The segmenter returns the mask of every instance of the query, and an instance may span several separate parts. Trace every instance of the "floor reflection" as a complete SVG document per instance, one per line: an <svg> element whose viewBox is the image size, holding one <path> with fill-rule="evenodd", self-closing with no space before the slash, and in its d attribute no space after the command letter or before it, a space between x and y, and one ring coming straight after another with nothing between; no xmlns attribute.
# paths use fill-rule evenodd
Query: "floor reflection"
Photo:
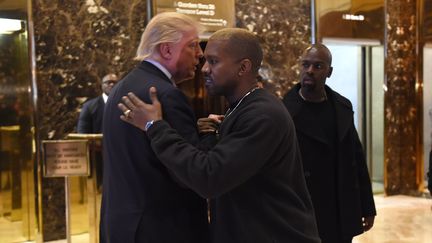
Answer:
<svg viewBox="0 0 432 243"><path fill-rule="evenodd" d="M368 232L354 239L353 243L428 243L432 242L432 199L428 198L417 198L405 196L397 196L385 197L381 195L377 195L375 198L378 214L373 228Z"/></svg>
<svg viewBox="0 0 432 243"><path fill-rule="evenodd" d="M354 239L353 243L428 243L432 242L432 198L419 198L404 196L396 196L386 197L382 195L376 195L375 200L378 212L378 216L376 219L374 228L370 231ZM87 234L72 235L72 243L89 243L89 237ZM62 243L67 241L63 240L61 241L54 241L50 243ZM14 233L3 230L0 234ZM2 223L0 219L0 229ZM81 217L87 217L83 215Z"/></svg>

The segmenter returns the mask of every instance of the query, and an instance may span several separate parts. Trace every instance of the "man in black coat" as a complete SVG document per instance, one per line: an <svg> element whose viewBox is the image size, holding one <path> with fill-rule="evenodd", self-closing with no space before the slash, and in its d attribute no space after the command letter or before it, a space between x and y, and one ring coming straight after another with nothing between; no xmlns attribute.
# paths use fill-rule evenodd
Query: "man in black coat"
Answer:
<svg viewBox="0 0 432 243"><path fill-rule="evenodd" d="M257 75L262 59L262 51L256 36L244 29L224 29L216 32L211 36L205 50L206 62L202 68L205 78L208 91L213 94L223 95L227 98L230 107L220 124L217 135L220 141L209 151L203 151L186 142L169 123L166 116L161 113L161 108L154 87L151 91L153 105L145 104L132 94L123 98L124 104L119 105L123 112L128 112L129 116L122 115L122 119L140 128L145 131L155 153L162 163L183 183L205 198L210 198L211 212L211 243L249 243L292 242L311 243L320 242L314 217L312 204L306 186L294 127L290 116L280 100L273 95L257 87ZM158 89L159 100L163 98L162 94L163 90ZM168 107L161 102L164 110Z"/></svg>
<svg viewBox="0 0 432 243"><path fill-rule="evenodd" d="M77 133L93 134L102 133L102 123L104 108L111 90L118 81L118 77L114 74L108 74L103 77L101 86L102 90L102 95L95 98L89 100L85 102L81 110L77 126Z"/></svg>
<svg viewBox="0 0 432 243"><path fill-rule="evenodd" d="M348 100L325 85L326 78L330 77L332 72L330 51L323 44L315 44L306 49L301 60L300 83L287 93L283 100L294 121L302 157L306 180L315 210L320 236L324 243L352 242L352 237L372 228L376 213L370 180L362 147L358 135L354 126L352 105Z"/></svg>
<svg viewBox="0 0 432 243"><path fill-rule="evenodd" d="M152 86L159 88L161 102L164 106L163 114L169 124L184 138L186 143L197 145L199 141L195 118L186 96L176 87L176 83L193 77L202 52L199 42L200 25L188 16L171 12L167 12L155 16L146 27L137 51L137 59L142 61L120 81L113 89L106 105L103 124L104 174L101 216L101 242L118 243L208 243L207 202L192 191L177 184L175 179L160 162L150 146L150 141L144 132L120 120L120 111L117 106L123 96L130 92L134 92L142 99L149 100L148 89Z"/></svg>

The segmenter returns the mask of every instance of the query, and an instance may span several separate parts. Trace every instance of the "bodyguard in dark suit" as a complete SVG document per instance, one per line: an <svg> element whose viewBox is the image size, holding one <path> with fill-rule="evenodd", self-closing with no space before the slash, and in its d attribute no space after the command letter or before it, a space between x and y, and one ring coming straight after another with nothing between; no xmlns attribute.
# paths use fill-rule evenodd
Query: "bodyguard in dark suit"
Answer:
<svg viewBox="0 0 432 243"><path fill-rule="evenodd" d="M118 243L208 243L207 205L205 200L189 189L180 186L160 162L150 146L150 141L144 132L120 120L121 113L117 106L123 96L130 92L135 92L141 99L148 100L148 88L154 86L159 89L161 102L164 106L163 114L169 124L178 131L189 144L197 145L199 141L195 117L185 95L174 84L193 77L202 52L200 48L198 35L201 28L198 23L185 15L174 13L164 13L155 16L147 26L142 36L140 45L137 52L137 59L142 61L120 81L112 91L105 108L103 132L104 160L104 173L101 220L101 242Z"/></svg>
<svg viewBox="0 0 432 243"><path fill-rule="evenodd" d="M332 71L330 51L324 45L316 44L306 49L301 61L300 83L287 93L283 100L294 121L302 157L306 180L315 210L320 236L323 242L328 243L351 242L353 236L360 234L368 230L373 226L374 218L376 214L370 180L363 151L358 135L354 126L352 105L348 100L325 85L326 78L330 76Z"/></svg>
<svg viewBox="0 0 432 243"><path fill-rule="evenodd" d="M102 122L105 104L111 91L114 86L118 81L117 75L111 73L106 75L102 78L102 82L101 87L102 91L102 95L95 98L89 100L85 102L81 110L77 126L77 132L87 134L97 134L102 133ZM93 147L97 151L94 163L96 163L96 180L98 191L99 193L102 185L103 173L103 159L100 147ZM80 202L84 202L84 193L85 181L82 176L80 179L80 189L81 197Z"/></svg>
<svg viewBox="0 0 432 243"><path fill-rule="evenodd" d="M209 151L203 151L187 143L172 126L164 115L162 120L159 103L154 89L152 89L152 99L153 105L145 104L130 93L131 100L125 97L124 103L118 106L125 112L131 108L130 116L121 116L124 120L144 130L151 143L152 147L160 161L186 185L204 197L211 198L211 242L216 243L315 243L320 242L314 217L312 204L306 186L294 127L289 114L280 100L266 91L257 87L257 75L262 59L262 52L257 37L245 29L224 29L216 32L211 36L205 50L206 62L202 70L205 76L207 89L211 94L224 95L231 105L219 127L219 142ZM162 100L164 90L157 90L164 111L167 107Z"/></svg>
<svg viewBox="0 0 432 243"><path fill-rule="evenodd" d="M80 133L87 133L85 134L94 133L102 133L102 123L103 115L105 104L111 91L111 90L118 81L118 77L114 74L108 74L103 77L101 86L103 94L95 98L89 100L85 102L81 110L77 126L77 132Z"/></svg>

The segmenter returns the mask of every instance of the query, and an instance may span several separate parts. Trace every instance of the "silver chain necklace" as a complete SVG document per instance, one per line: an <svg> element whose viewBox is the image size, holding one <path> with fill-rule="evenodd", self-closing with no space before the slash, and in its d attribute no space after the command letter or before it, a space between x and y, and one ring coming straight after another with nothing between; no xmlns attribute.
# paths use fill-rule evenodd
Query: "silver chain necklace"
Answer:
<svg viewBox="0 0 432 243"><path fill-rule="evenodd" d="M301 92L301 87L298 92L298 93L300 96L304 101L315 102L315 103L325 101L327 100L327 95L325 91L324 92L324 96L319 100L315 101L309 100L303 96L303 94Z"/></svg>
<svg viewBox="0 0 432 243"><path fill-rule="evenodd" d="M256 90L260 88L259 87L255 87L252 89L243 96L232 110L231 109L231 108L228 109L224 116L224 120L228 118L237 108L242 102L245 98Z"/></svg>
<svg viewBox="0 0 432 243"><path fill-rule="evenodd" d="M222 125L227 118L233 113L246 97L255 91L256 90L261 88L259 87L255 87L252 89L243 96L232 110L231 109L231 108L228 109L224 116L224 118L220 124L219 125L215 132L217 138L219 139L219 130L221 129Z"/></svg>

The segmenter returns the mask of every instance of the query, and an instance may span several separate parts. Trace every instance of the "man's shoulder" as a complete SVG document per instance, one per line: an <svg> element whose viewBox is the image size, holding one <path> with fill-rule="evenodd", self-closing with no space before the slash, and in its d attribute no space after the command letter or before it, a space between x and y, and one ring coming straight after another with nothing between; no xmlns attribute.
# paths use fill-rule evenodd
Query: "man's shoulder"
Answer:
<svg viewBox="0 0 432 243"><path fill-rule="evenodd" d="M273 118L285 116L288 112L284 106L281 100L276 95L272 94L268 91L264 90L259 90L257 95L253 96L253 98L248 102L250 108L245 111L252 116L258 116L263 115L268 116Z"/></svg>
<svg viewBox="0 0 432 243"><path fill-rule="evenodd" d="M102 98L102 96L96 96L98 97L91 98L86 101L85 102L83 105L83 107L91 107L98 104L98 103Z"/></svg>
<svg viewBox="0 0 432 243"><path fill-rule="evenodd" d="M82 107L82 111L80 112L88 113L86 112L92 113L96 112L96 111L102 107L103 107L104 104L102 96L97 96L99 97L92 98L88 100L84 103Z"/></svg>
<svg viewBox="0 0 432 243"><path fill-rule="evenodd" d="M153 64L145 64L145 61L134 68L125 76L124 81L126 83L141 81L150 83L153 86L165 89L173 89L175 88L167 76L154 66L149 66Z"/></svg>
<svg viewBox="0 0 432 243"><path fill-rule="evenodd" d="M352 104L349 99L345 97L337 92L331 89L330 87L326 86L327 92L330 92L333 98L336 103L340 103L340 104L349 108L352 109Z"/></svg>

